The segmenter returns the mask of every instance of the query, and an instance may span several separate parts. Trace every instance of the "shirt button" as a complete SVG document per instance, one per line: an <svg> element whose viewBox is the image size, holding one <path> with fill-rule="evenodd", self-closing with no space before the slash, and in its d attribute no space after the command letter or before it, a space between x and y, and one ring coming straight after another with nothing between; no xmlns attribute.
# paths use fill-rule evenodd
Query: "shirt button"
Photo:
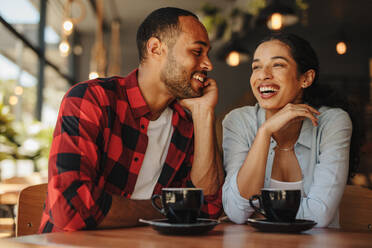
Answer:
<svg viewBox="0 0 372 248"><path fill-rule="evenodd" d="M139 160L138 157L135 157L134 160L136 162Z"/></svg>
<svg viewBox="0 0 372 248"><path fill-rule="evenodd" d="M141 125L141 129L144 129L146 127L143 125Z"/></svg>

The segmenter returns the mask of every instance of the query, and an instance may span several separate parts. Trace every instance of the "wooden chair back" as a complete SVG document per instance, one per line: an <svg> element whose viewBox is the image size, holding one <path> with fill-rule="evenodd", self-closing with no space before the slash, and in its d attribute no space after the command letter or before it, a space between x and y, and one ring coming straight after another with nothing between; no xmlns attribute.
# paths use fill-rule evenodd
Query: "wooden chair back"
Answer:
<svg viewBox="0 0 372 248"><path fill-rule="evenodd" d="M25 235L36 234L38 230L40 223L43 209L43 205L45 201L47 192L47 183L43 183L45 184L40 184L27 187L20 192L18 203L18 210L16 228L16 236L21 236Z"/></svg>
<svg viewBox="0 0 372 248"><path fill-rule="evenodd" d="M353 185L346 185L343 197L340 204L340 225L342 229L351 230L367 230L372 231L372 190L364 187Z"/></svg>

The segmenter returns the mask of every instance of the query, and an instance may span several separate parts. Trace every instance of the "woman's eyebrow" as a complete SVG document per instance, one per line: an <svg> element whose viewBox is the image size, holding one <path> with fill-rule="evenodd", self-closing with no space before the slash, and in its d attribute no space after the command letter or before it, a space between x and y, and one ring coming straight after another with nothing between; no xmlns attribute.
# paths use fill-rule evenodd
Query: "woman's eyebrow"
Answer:
<svg viewBox="0 0 372 248"><path fill-rule="evenodd" d="M288 62L289 62L288 58L281 56L275 56L271 57L272 60L277 59L282 59ZM252 63L254 62L257 62L261 60L258 58L255 59L254 60L253 58Z"/></svg>
<svg viewBox="0 0 372 248"><path fill-rule="evenodd" d="M288 62L289 61L286 57L280 56L274 56L270 59L282 59Z"/></svg>

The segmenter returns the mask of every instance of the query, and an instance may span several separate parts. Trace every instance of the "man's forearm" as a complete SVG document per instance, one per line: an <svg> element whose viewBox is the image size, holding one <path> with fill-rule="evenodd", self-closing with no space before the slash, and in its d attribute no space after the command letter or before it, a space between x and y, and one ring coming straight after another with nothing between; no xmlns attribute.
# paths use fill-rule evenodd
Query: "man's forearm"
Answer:
<svg viewBox="0 0 372 248"><path fill-rule="evenodd" d="M194 159L191 174L191 179L194 185L197 187L203 188L205 194L208 195L215 194L223 182L224 175L222 167L222 161L220 152L217 146L215 131L215 123L214 112L213 110L201 108L193 111L194 135L195 142L194 147Z"/></svg>
<svg viewBox="0 0 372 248"><path fill-rule="evenodd" d="M135 200L127 199L121 196L113 195L112 198L112 203L111 207L109 211L101 223L96 228L104 228L127 227L141 225L138 221L139 218L148 219L148 220L153 219L164 218L152 205L150 200Z"/></svg>

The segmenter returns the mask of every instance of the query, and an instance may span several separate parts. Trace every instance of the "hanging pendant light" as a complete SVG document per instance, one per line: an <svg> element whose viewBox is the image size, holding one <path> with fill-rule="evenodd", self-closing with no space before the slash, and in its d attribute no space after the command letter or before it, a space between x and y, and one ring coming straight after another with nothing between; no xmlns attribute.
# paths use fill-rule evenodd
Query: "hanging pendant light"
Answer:
<svg viewBox="0 0 372 248"><path fill-rule="evenodd" d="M226 58L226 63L230 66L234 67L239 65L240 63L240 56L239 52L238 52L234 50L235 51L231 51Z"/></svg>
<svg viewBox="0 0 372 248"><path fill-rule="evenodd" d="M268 20L267 23L268 28L274 30L280 30L282 28L283 24L283 15L280 13L273 13Z"/></svg>
<svg viewBox="0 0 372 248"><path fill-rule="evenodd" d="M96 0L97 7L96 12L97 10L97 22L96 31L95 42L92 49L91 53L90 70L90 76L95 77L98 75L98 77L104 77L106 74L106 50L104 46L103 33L103 1L101 0Z"/></svg>
<svg viewBox="0 0 372 248"><path fill-rule="evenodd" d="M347 51L347 46L345 42L343 41L339 41L336 45L336 52L340 55L344 55Z"/></svg>
<svg viewBox="0 0 372 248"><path fill-rule="evenodd" d="M75 26L85 18L86 12L85 6L83 2L80 0L67 0L65 2L62 26L61 43L60 41L59 48L60 54L62 57L66 57L70 54L71 50L71 47L68 40L69 36L73 33L74 29ZM77 17L72 17L72 5L74 2L78 4L80 11L80 15Z"/></svg>
<svg viewBox="0 0 372 248"><path fill-rule="evenodd" d="M277 0L271 0L273 1L268 1L268 5L260 11L257 21L258 25L262 23L264 23L269 29L274 30L279 30L283 28L284 26L288 26L296 24L299 20L299 18L296 14L293 8L282 3L281 1Z"/></svg>
<svg viewBox="0 0 372 248"><path fill-rule="evenodd" d="M69 55L71 48L70 50L70 45L68 41L65 39L64 41L63 39L59 45L59 47L60 55L63 57L67 57Z"/></svg>
<svg viewBox="0 0 372 248"><path fill-rule="evenodd" d="M111 75L120 75L121 63L121 58L120 37L120 22L117 18L117 20L114 20L111 24L111 36L110 57L110 62L108 68L108 74Z"/></svg>
<svg viewBox="0 0 372 248"><path fill-rule="evenodd" d="M64 21L62 25L63 26L63 30L64 34L68 35L67 36L71 34L72 34L72 33L74 26L73 22L69 19L68 19Z"/></svg>

